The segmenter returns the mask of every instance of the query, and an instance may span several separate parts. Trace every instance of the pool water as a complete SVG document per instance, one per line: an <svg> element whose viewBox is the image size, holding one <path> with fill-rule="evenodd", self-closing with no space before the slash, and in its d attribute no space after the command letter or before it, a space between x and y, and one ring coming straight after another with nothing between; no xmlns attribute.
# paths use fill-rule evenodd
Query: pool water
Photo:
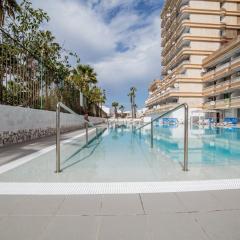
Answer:
<svg viewBox="0 0 240 240"><path fill-rule="evenodd" d="M55 150L38 157L27 163L13 169L0 175L0 181L5 182L135 182L158 181L193 180L210 179L240 178L240 133L239 129L235 128L228 129L192 127L189 132L189 167L190 171L186 172L182 171L183 155L183 126L170 126L154 125L154 147L150 148L150 131L149 126L142 129L141 134L133 129L137 127L130 125L113 125L106 129L102 133L98 138L94 138L88 146L84 146L84 138L77 138L68 143L63 145L61 149L61 163L62 173L58 174L54 174L55 166Z"/></svg>
<svg viewBox="0 0 240 240"><path fill-rule="evenodd" d="M218 128L203 126L205 127L192 126L189 131L189 164L194 165L227 165L240 164L240 128ZM154 125L154 147L160 151L165 154L174 161L183 162L183 130L183 126ZM145 130L146 139L148 136L149 138L150 130Z"/></svg>

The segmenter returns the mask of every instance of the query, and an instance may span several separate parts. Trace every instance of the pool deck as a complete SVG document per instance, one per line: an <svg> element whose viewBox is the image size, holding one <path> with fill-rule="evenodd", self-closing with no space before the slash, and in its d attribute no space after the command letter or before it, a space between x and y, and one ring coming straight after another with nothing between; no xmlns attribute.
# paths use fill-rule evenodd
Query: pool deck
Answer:
<svg viewBox="0 0 240 240"><path fill-rule="evenodd" d="M64 240L68 239L101 240L151 240L155 239L174 240L172 239L196 240L200 239L213 240L239 239L240 233L240 190L229 190L225 191L214 191L179 193L108 195L85 195L65 196L61 195L55 196L0 196L0 239L9 240L15 239L22 240Z"/></svg>

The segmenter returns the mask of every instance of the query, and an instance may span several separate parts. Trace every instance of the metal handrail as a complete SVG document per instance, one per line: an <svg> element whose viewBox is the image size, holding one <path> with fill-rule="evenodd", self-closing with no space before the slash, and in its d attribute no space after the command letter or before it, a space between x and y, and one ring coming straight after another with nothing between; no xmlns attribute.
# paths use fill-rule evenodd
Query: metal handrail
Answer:
<svg viewBox="0 0 240 240"><path fill-rule="evenodd" d="M80 115L76 113L68 107L62 103L60 102L57 103L56 112L56 173L60 173L61 172L60 155L60 133L61 135L60 128L60 118L61 108L65 109L68 112L75 115L76 116L80 118L81 115ZM94 127L94 124L91 122L84 119L85 126L86 132L86 145L88 145L88 126L90 126ZM96 134L97 132L97 126L96 128Z"/></svg>
<svg viewBox="0 0 240 240"><path fill-rule="evenodd" d="M141 129L149 125L151 125L151 148L153 148L153 123L158 120L164 117L165 116L169 115L169 114L178 110L182 108L186 109L185 110L184 115L184 162L183 169L184 171L188 171L188 113L189 111L188 104L184 103L185 104L181 104L174 108L170 110L169 111L162 114L156 118L152 120L148 123L136 129L135 131L140 130L141 132Z"/></svg>

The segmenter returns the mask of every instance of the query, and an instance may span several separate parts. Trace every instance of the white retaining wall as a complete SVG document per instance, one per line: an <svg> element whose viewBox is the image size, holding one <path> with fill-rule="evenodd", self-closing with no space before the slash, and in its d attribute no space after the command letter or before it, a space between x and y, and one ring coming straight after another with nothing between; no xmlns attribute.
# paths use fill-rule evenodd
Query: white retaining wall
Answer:
<svg viewBox="0 0 240 240"><path fill-rule="evenodd" d="M9 144L21 142L34 139L45 136L53 135L55 133L56 121L56 113L51 111L39 110L19 107L0 105L0 146L7 144ZM61 113L61 127L62 131L68 131L81 128L84 125L83 116L80 118L72 114L65 113ZM89 120L95 124L101 123L105 120L101 118L89 117Z"/></svg>

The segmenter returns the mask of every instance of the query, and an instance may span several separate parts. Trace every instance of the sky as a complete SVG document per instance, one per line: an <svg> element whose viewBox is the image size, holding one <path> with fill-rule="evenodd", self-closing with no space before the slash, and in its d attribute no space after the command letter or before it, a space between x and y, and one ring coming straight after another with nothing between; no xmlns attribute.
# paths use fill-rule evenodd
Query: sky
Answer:
<svg viewBox="0 0 240 240"><path fill-rule="evenodd" d="M161 66L160 59L160 14L163 3L163 0L47 0L32 0L34 7L44 9L50 17L50 20L46 27L51 30L56 37L58 42L65 48L77 53L80 57L83 64L89 64L93 66L98 74L99 86L106 89L107 97L107 101L106 105L111 106L112 101L117 101L120 105L124 105L126 109L130 108L129 98L127 95L131 86L135 86L137 90L136 102L139 108L143 107L148 94L148 85L155 79L160 77Z"/></svg>

